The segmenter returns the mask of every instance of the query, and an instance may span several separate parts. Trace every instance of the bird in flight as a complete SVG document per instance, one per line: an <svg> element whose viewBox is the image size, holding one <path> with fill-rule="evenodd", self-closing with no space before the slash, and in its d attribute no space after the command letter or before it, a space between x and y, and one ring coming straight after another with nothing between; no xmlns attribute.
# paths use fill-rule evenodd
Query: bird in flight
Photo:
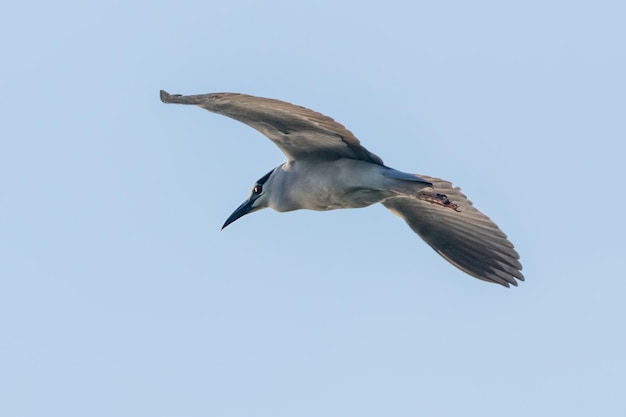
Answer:
<svg viewBox="0 0 626 417"><path fill-rule="evenodd" d="M160 97L163 102L194 105L242 122L262 133L278 146L288 161L273 169L256 181L248 198L228 218L221 229L247 214L269 207L281 212L303 209L324 211L345 208L359 208L380 203L407 222L410 228L444 258L459 269L476 278L508 287L524 280L518 254L505 234L485 215L476 209L463 193L449 182L438 178L407 173L385 166L381 158L367 150L349 130L331 118L310 109L278 100L234 93L216 93L197 95L169 94L161 89Z"/></svg>

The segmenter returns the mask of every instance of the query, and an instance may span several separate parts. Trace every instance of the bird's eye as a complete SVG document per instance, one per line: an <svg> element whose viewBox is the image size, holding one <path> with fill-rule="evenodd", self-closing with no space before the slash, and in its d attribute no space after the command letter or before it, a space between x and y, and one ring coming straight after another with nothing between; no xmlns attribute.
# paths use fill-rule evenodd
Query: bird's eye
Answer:
<svg viewBox="0 0 626 417"><path fill-rule="evenodd" d="M260 185L255 185L253 189L253 192L256 194L260 194L262 191L262 186Z"/></svg>

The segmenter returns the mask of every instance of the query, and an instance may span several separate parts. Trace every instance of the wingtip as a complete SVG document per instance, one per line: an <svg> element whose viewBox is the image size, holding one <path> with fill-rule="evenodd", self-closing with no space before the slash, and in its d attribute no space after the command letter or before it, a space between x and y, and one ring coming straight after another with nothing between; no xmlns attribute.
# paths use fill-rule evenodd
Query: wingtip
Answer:
<svg viewBox="0 0 626 417"><path fill-rule="evenodd" d="M162 102L167 103L184 104L197 105L201 104L206 95L188 95L174 94L170 94L164 90L160 90L160 98Z"/></svg>
<svg viewBox="0 0 626 417"><path fill-rule="evenodd" d="M163 103L167 103L171 102L169 100L171 96L171 95L164 90L160 90L160 98Z"/></svg>
<svg viewBox="0 0 626 417"><path fill-rule="evenodd" d="M516 274L509 278L505 279L499 278L501 279L494 279L492 276L491 281L493 282L501 285L508 288L514 287L518 287L519 283L524 282L525 280L524 276L519 271L518 274Z"/></svg>

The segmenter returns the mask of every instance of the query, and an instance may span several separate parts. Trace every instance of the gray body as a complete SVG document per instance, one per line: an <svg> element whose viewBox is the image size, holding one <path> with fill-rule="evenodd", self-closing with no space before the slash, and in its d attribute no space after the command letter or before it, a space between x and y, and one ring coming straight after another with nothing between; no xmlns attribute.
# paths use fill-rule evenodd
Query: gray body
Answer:
<svg viewBox="0 0 626 417"><path fill-rule="evenodd" d="M161 101L168 103L192 104L243 122L261 132L276 144L287 157L287 161L258 180L248 198L226 221L223 228L245 215L266 207L282 212L303 209L324 211L342 208L359 208L380 203L405 220L412 229L449 262L474 277L507 286L524 280L518 254L503 232L490 219L475 208L458 187L453 187L450 182L427 176L405 173L385 166L380 158L363 147L355 136L342 125L330 118L306 108L277 100L232 93L218 93L186 96L169 94L161 90Z"/></svg>
<svg viewBox="0 0 626 417"><path fill-rule="evenodd" d="M379 165L358 160L344 159L337 160L308 160L287 162L276 168L266 183L265 188L271 190L281 189L281 193L270 193L268 197L267 206L281 212L303 209L323 211L344 208L362 208L385 200L394 196L403 195L413 190L417 192L430 184L415 175L413 181L399 180L391 175L410 175Z"/></svg>

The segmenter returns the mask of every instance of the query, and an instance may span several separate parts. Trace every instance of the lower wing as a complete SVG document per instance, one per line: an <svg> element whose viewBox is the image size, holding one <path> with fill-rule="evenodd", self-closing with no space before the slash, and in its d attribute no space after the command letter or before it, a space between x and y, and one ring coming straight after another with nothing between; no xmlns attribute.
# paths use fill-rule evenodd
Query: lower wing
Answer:
<svg viewBox="0 0 626 417"><path fill-rule="evenodd" d="M517 285L517 280L523 281L522 266L519 260L519 256L513 245L495 223L475 208L458 187L452 187L451 183L443 180L426 176L419 177L434 184L432 188L427 188L413 196L403 196L390 198L382 202L383 205L405 220L412 229L437 252L452 264L470 275L479 279L500 284L504 286Z"/></svg>

